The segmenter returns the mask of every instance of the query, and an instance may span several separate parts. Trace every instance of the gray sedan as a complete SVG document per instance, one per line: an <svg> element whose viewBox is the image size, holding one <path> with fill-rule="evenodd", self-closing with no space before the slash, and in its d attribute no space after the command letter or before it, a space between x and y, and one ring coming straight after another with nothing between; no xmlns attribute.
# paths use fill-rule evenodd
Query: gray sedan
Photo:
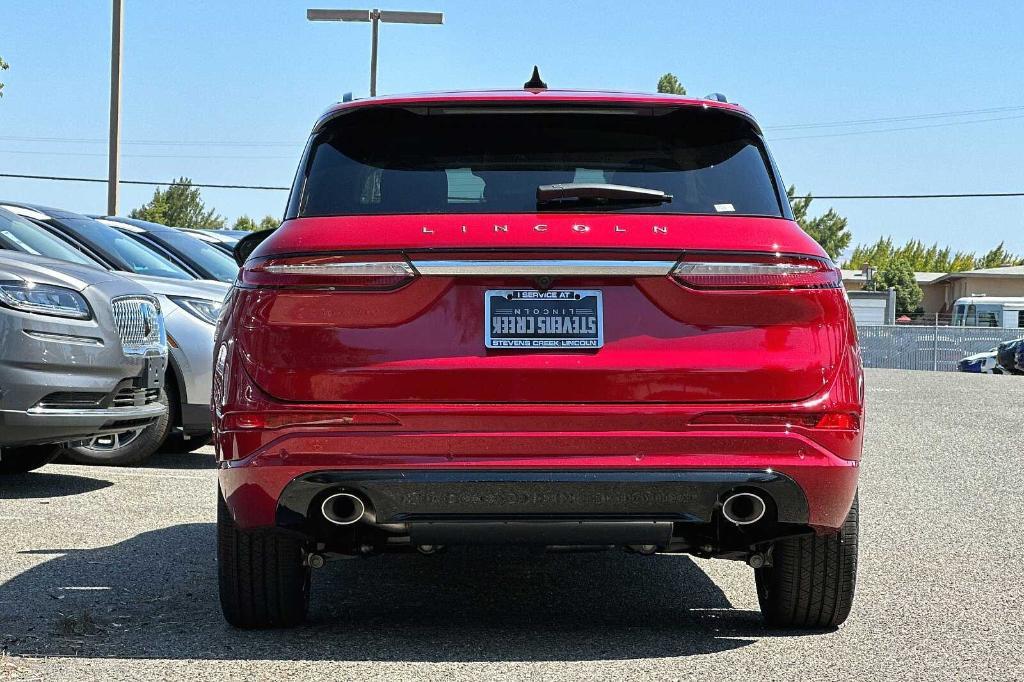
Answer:
<svg viewBox="0 0 1024 682"><path fill-rule="evenodd" d="M137 283L98 268L8 251L0 253L0 473L15 473L35 469L53 459L60 449L54 444L104 434L120 434L167 418L167 407L159 398L167 359L166 335L158 300Z"/></svg>

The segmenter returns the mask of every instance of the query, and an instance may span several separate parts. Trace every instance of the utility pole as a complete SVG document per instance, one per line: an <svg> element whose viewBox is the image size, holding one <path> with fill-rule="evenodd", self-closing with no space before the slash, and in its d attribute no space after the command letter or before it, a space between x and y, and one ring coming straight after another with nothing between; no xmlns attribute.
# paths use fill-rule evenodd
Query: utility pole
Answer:
<svg viewBox="0 0 1024 682"><path fill-rule="evenodd" d="M345 9L341 10L321 9L307 9L307 21L318 21L371 22L370 96L376 96L379 26L379 22L392 23L421 24L443 24L443 13L433 12L395 11L372 9Z"/></svg>
<svg viewBox="0 0 1024 682"><path fill-rule="evenodd" d="M380 11L374 8L370 13L372 23L371 36L371 52L370 75L370 97L376 96L377 67L378 55L378 41L379 31Z"/></svg>
<svg viewBox="0 0 1024 682"><path fill-rule="evenodd" d="M108 172L107 215L118 215L119 184L120 102L122 55L123 9L122 0L112 0L111 70L110 85Z"/></svg>

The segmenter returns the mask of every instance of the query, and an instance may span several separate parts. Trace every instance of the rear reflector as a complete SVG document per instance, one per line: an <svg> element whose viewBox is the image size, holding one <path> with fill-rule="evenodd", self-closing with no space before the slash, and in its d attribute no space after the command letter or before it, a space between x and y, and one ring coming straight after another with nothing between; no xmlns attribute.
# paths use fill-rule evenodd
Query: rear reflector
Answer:
<svg viewBox="0 0 1024 682"><path fill-rule="evenodd" d="M671 274L679 282L690 287L704 289L801 289L838 288L841 284L841 273L831 262L819 258L770 254L688 254L676 265Z"/></svg>
<svg viewBox="0 0 1024 682"><path fill-rule="evenodd" d="M763 414L751 413L707 413L694 418L689 424L697 426L767 426L798 427L835 430L859 430L859 418L856 414L848 413L767 413Z"/></svg>
<svg viewBox="0 0 1024 682"><path fill-rule="evenodd" d="M294 410L282 412L236 412L227 414L223 417L222 430L247 430L278 429L288 427L319 428L331 427L372 426L394 425L400 423L397 418L387 414L351 414L327 411L323 412Z"/></svg>
<svg viewBox="0 0 1024 682"><path fill-rule="evenodd" d="M850 413L825 413L815 428L822 429L857 430L860 428L860 420L858 415Z"/></svg>
<svg viewBox="0 0 1024 682"><path fill-rule="evenodd" d="M399 257L370 260L348 256L271 258L245 265L241 277L243 284L263 286L313 288L380 290L390 290L400 287L416 277L416 272L409 263Z"/></svg>

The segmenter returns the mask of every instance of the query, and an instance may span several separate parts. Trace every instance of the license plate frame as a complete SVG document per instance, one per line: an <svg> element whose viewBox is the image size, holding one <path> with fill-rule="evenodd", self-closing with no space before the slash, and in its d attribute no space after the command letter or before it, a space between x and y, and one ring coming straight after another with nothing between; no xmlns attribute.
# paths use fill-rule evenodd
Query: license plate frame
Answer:
<svg viewBox="0 0 1024 682"><path fill-rule="evenodd" d="M563 289L542 291L534 289L485 290L484 322L485 347L489 349L512 350L599 350L604 344L603 291L591 289ZM531 306L526 314L512 315L508 313L514 305ZM511 321L496 325L494 315ZM558 331L546 331L549 325L558 327ZM511 325L508 331L502 331L502 325ZM561 331L561 326L569 326L566 332ZM596 329L591 330L590 321ZM577 325L582 329L575 331Z"/></svg>

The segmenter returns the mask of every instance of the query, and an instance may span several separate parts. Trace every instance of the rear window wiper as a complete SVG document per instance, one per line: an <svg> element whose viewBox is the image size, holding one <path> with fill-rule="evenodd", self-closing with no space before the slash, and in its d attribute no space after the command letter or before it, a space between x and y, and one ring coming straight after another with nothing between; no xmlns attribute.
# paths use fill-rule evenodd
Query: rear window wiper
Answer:
<svg viewBox="0 0 1024 682"><path fill-rule="evenodd" d="M564 203L591 203L602 204L625 203L642 203L659 204L672 202L673 196L660 190L634 186L598 183L569 183L542 185L537 188L537 206Z"/></svg>

